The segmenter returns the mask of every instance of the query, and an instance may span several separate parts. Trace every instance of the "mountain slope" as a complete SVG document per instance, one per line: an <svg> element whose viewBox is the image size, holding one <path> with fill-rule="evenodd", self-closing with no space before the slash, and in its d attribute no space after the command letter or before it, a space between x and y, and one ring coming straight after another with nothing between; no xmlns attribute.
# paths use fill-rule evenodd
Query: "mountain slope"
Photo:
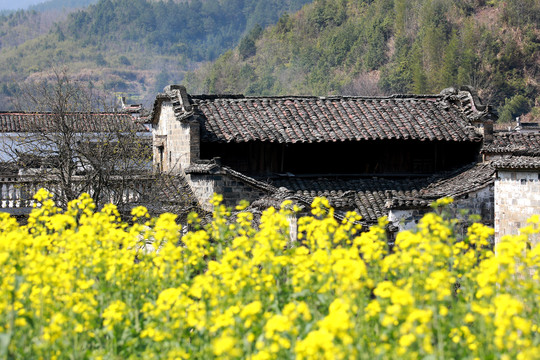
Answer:
<svg viewBox="0 0 540 360"><path fill-rule="evenodd" d="M41 77L53 66L67 66L72 74L106 91L131 96L130 101L151 101L166 83L182 81L185 71L197 67L199 62L212 60L229 48L234 47L247 30L275 23L283 12L296 10L311 0L230 0L208 1L194 0L188 1L112 0L101 0L85 9L71 13L66 20L53 26L47 34L17 44L4 46L0 55L0 107L9 108L9 99L16 95L16 83ZM0 45L6 40L0 36Z"/></svg>
<svg viewBox="0 0 540 360"><path fill-rule="evenodd" d="M505 121L530 112L532 116L539 116L540 36L540 3L535 0L484 1L480 0L455 1L433 0L317 0L294 15L282 17L276 25L261 34L244 38L238 48L223 55L214 63L188 75L185 82L191 92L263 94L369 95L400 92L436 93L449 86L471 85L479 89L482 98L497 108Z"/></svg>
<svg viewBox="0 0 540 360"><path fill-rule="evenodd" d="M0 49L10 47L15 47L35 38L42 35L47 34L56 23L66 20L68 13L97 2L97 0L50 0L34 5L30 6L28 11L19 10L0 15Z"/></svg>
<svg viewBox="0 0 540 360"><path fill-rule="evenodd" d="M56 10L56 11L60 10L71 9L83 8L98 2L98 0L47 0L49 1L44 1L38 4L33 5L29 7L29 10L33 10L41 12L46 11Z"/></svg>
<svg viewBox="0 0 540 360"><path fill-rule="evenodd" d="M41 1L45 1L43 0L19 0L15 2L11 1L4 1L0 2L0 11L5 10L11 10L24 9L28 7L29 6L37 4Z"/></svg>

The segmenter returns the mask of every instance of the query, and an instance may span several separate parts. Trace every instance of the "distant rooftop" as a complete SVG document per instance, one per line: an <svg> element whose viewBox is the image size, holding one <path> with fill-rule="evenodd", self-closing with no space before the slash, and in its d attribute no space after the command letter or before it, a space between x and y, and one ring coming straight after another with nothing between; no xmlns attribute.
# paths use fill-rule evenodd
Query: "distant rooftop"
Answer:
<svg viewBox="0 0 540 360"><path fill-rule="evenodd" d="M104 113L100 112L92 113L77 113L66 114L65 120L71 122L75 132L98 132L121 131L127 131L148 132L149 130L144 125L139 122L130 114L126 112L114 113ZM57 115L49 112L0 112L0 132L6 133L45 131L55 131L59 125Z"/></svg>
<svg viewBox="0 0 540 360"><path fill-rule="evenodd" d="M493 135L493 141L484 143L481 152L485 154L495 154L499 155L508 154L519 155L540 156L540 132L495 132Z"/></svg>

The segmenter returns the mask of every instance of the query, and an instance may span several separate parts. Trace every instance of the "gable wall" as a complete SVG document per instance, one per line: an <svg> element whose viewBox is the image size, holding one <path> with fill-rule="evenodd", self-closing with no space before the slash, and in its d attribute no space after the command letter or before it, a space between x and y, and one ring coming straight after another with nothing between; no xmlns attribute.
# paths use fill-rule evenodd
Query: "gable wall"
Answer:
<svg viewBox="0 0 540 360"><path fill-rule="evenodd" d="M212 207L210 203L214 193L217 193L216 185L220 180L221 177L217 175L201 174L190 174L185 177L192 190L201 208L207 211L211 211Z"/></svg>
<svg viewBox="0 0 540 360"><path fill-rule="evenodd" d="M540 214L540 170L524 171L499 170L497 179L495 183L495 237L497 242L502 235L518 234L520 228L524 227L528 218L535 214Z"/></svg>
<svg viewBox="0 0 540 360"><path fill-rule="evenodd" d="M181 122L176 119L171 102L163 102L158 123L153 129L154 141L154 162L156 168L169 173L180 173L195 160L199 159L200 149L199 132L199 124L195 122ZM157 137L161 137L164 139L162 149L159 148L160 142ZM163 157L163 163L159 166L158 164ZM161 150L164 156L159 155Z"/></svg>

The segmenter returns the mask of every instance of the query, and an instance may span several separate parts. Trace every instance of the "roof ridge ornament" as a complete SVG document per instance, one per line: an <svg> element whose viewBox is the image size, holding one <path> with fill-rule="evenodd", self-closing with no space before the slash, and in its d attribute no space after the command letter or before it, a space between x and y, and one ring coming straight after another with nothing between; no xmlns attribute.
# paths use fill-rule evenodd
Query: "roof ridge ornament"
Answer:
<svg viewBox="0 0 540 360"><path fill-rule="evenodd" d="M190 102L186 87L182 85L173 84L167 85L164 89L165 94L170 98L173 103L174 108L174 112L177 120L182 121L192 116L194 113L193 105Z"/></svg>
<svg viewBox="0 0 540 360"><path fill-rule="evenodd" d="M465 85L460 87L459 91L462 92L468 92L471 98L472 104L475 110L480 111L478 112L483 112L487 110L488 106L482 103L475 88L469 85Z"/></svg>
<svg viewBox="0 0 540 360"><path fill-rule="evenodd" d="M481 100L476 89L469 85L464 85L458 88L456 87L449 87L444 89L439 93L443 97L443 101L454 105L466 116L471 123L481 124L482 123L493 121L496 117L492 110L491 106L484 104Z"/></svg>
<svg viewBox="0 0 540 360"><path fill-rule="evenodd" d="M192 111L192 106L189 100L186 87L182 85L176 85L172 84L165 87L164 90L165 93L170 94L174 96L178 99L183 111L188 112Z"/></svg>

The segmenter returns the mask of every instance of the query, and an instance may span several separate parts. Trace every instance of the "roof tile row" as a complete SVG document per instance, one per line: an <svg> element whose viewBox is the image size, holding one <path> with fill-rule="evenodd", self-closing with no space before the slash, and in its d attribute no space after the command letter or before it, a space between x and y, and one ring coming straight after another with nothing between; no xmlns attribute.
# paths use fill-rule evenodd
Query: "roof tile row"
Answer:
<svg viewBox="0 0 540 360"><path fill-rule="evenodd" d="M495 167L498 169L525 170L536 170L540 169L540 157L530 156L507 156L493 161Z"/></svg>
<svg viewBox="0 0 540 360"><path fill-rule="evenodd" d="M263 141L283 143L308 142L322 142L397 139L460 141L479 141L480 138L456 106L446 102L444 97L437 95L429 97L382 97L378 98L346 97L325 98L311 97L254 97L238 98L191 96L197 117L201 123L202 141L211 142L236 142Z"/></svg>
<svg viewBox="0 0 540 360"><path fill-rule="evenodd" d="M495 167L490 163L471 165L448 174L440 174L434 177L413 179L385 178L322 178L292 177L280 177L271 180L272 185L278 188L284 188L296 195L310 200L319 195L328 198L332 206L342 211L355 210L362 216L365 223L376 223L379 217L388 215L389 209L426 207L432 202L441 197L450 196L458 197L483 188L494 182Z"/></svg>
<svg viewBox="0 0 540 360"><path fill-rule="evenodd" d="M486 154L510 154L519 155L540 156L540 133L499 132L501 133L494 133L493 141L489 142L485 142L482 148L482 152Z"/></svg>
<svg viewBox="0 0 540 360"><path fill-rule="evenodd" d="M7 133L33 132L40 131L54 131L59 128L63 123L67 123L74 132L99 132L122 131L129 131L148 132L149 130L142 124L135 121L131 114L127 113L69 113L64 116L60 116L52 113L36 113L14 112L0 112L0 132Z"/></svg>
<svg viewBox="0 0 540 360"><path fill-rule="evenodd" d="M295 195L310 198L323 196L329 199L331 205L339 210L356 210L363 218L363 222L370 223L376 223L379 218L388 214L387 201L394 197L412 197L418 194L422 187L427 185L428 179L412 179L360 178L314 178L292 177L280 177L272 180L272 185L278 188L284 188L290 191Z"/></svg>

